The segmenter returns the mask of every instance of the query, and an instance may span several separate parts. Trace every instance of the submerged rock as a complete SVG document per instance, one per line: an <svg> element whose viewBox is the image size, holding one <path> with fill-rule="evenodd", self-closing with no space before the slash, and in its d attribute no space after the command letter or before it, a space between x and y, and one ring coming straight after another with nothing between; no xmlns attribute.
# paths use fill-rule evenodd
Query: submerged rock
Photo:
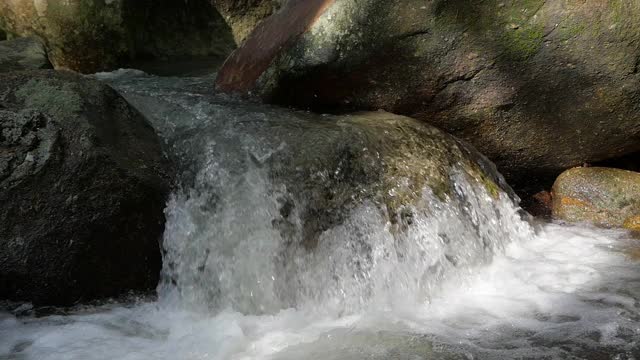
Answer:
<svg viewBox="0 0 640 360"><path fill-rule="evenodd" d="M569 169L560 175L553 186L553 215L557 218L572 222L589 222L600 226L611 227L623 227L634 230L640 230L640 173L620 169L593 167Z"/></svg>
<svg viewBox="0 0 640 360"><path fill-rule="evenodd" d="M423 302L443 278L490 261L509 241L531 237L531 229L513 204L515 196L491 163L471 146L419 120L383 112L368 112L345 115L323 115L260 104L221 94L211 94L211 78L160 78L138 73L122 72L98 77L111 83L138 109L146 115L169 144L178 165L178 186L167 207L167 224L164 236L164 267L159 293L171 303L175 300L203 310L233 308L244 313L275 313L286 308L331 303L343 314L361 308L384 289L395 296L408 290Z"/></svg>
<svg viewBox="0 0 640 360"><path fill-rule="evenodd" d="M29 70L50 68L51 66L47 57L46 51L42 43L35 38L17 38L12 40L0 41L0 72L4 72L20 70Z"/></svg>
<svg viewBox="0 0 640 360"><path fill-rule="evenodd" d="M241 44L251 32L262 20L272 14L280 7L284 0L211 0L216 8L225 19L232 30L237 44Z"/></svg>
<svg viewBox="0 0 640 360"><path fill-rule="evenodd" d="M330 112L381 109L427 121L471 143L496 163L513 186L538 191L548 186L562 170L586 162L593 162L640 150L640 75L638 71L640 52L640 3L631 1L614 2L500 1L346 0L293 1L287 3L281 11L263 22L237 51L226 62L217 79L218 88L228 91L252 92L271 102Z"/></svg>
<svg viewBox="0 0 640 360"><path fill-rule="evenodd" d="M168 165L154 131L144 118L113 90L100 82L69 73L46 71L0 73L0 298L34 302L38 304L68 305L77 301L118 295L126 291L152 289L157 283L161 262L158 242L163 231L164 221L163 210L169 189L167 177Z"/></svg>
<svg viewBox="0 0 640 360"><path fill-rule="evenodd" d="M384 112L364 112L324 119L318 127L310 123L294 132L284 124L268 131L277 134L281 132L289 134L276 137L287 144L289 149L275 154L268 161L273 177L287 184L290 191L298 196L291 204L283 203L284 215L292 213L294 209L288 209L293 204L305 204L302 216L305 241L313 243L320 233L341 223L342 217L365 201L372 201L379 205L392 225L399 230L411 223L414 211L428 206L422 203L426 190L442 201L461 196L456 190L456 173L475 183L496 199L502 196L516 196L492 164L472 147L431 126L414 119Z"/></svg>
<svg viewBox="0 0 640 360"><path fill-rule="evenodd" d="M22 0L0 1L0 26L19 36L36 36L42 39L46 45L50 59L57 70L63 68L88 73L117 68L129 64L135 60L160 59L158 60L191 58L201 56L212 56L225 57L235 46L231 30L209 0L142 0L74 1L52 0L42 1Z"/></svg>
<svg viewBox="0 0 640 360"><path fill-rule="evenodd" d="M425 203L425 198L434 197L440 201L459 200L465 197L456 186L456 181L463 179L476 185L492 198L489 202L503 198L517 200L517 196L497 171L493 164L471 146L421 121L385 112L367 112L338 116L322 116L294 113L270 121L246 114L240 116L249 118L234 125L234 132L253 134L254 144L248 145L244 139L222 140L215 134L226 130L215 127L186 131L173 140L171 147L177 149L188 146L189 152L176 155L184 162L188 159L185 171L190 172L194 162L213 162L224 169L233 165L224 163L242 161L243 167L256 168L267 173L272 183L284 186L285 190L278 199L279 214L273 225L286 235L302 239L306 247L314 247L320 235L325 231L341 224L352 211L367 202L375 203L394 231L400 231L411 223L416 210L431 212L430 205ZM185 188L203 186L203 194L211 191L212 183L197 184L200 174L192 173L193 179L186 175L182 176ZM191 149L209 149L211 139L216 139L214 150L193 154ZM219 155L214 159L209 159L211 151ZM174 113L170 109L158 106L164 112ZM248 151L246 159L238 155ZM212 197L214 204L221 199ZM283 114L270 114L277 118Z"/></svg>

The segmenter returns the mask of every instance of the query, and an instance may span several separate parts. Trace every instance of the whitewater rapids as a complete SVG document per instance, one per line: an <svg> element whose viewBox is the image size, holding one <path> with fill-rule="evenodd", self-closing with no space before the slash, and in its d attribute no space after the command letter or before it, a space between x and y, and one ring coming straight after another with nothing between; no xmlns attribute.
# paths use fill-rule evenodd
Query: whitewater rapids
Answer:
<svg viewBox="0 0 640 360"><path fill-rule="evenodd" d="M311 311L284 310L272 315L244 315L229 309L212 315L179 310L156 302L106 305L101 307L82 309L73 314L21 319L5 314L0 317L0 357L6 359L128 359L470 359L557 358L580 359L638 359L640 354L640 262L629 257L629 250L639 245L620 232L551 224L529 241L512 244L488 266L474 271L464 281L447 284L441 294L425 304L387 309L372 309L344 317L333 317Z"/></svg>
<svg viewBox="0 0 640 360"><path fill-rule="evenodd" d="M26 304L0 315L0 359L81 360L124 359L212 359L216 360L285 359L349 360L354 359L640 359L640 241L628 232L554 223L533 225L522 218L522 211L506 196L497 199L455 172L451 174L456 190L465 200L441 199L426 191L423 201L436 211L416 217L400 242L373 204L364 203L352 211L342 223L324 232L314 253L281 252L287 240L273 227L273 217L278 215L281 184L268 177L259 162L280 148L266 145L246 130L255 125L260 130L274 119L286 118L289 111L210 94L211 78L156 78L132 70L97 75L110 83L147 116L184 164L184 182L169 201L164 242L164 268L157 298L122 299L105 304L52 311L41 317Z"/></svg>

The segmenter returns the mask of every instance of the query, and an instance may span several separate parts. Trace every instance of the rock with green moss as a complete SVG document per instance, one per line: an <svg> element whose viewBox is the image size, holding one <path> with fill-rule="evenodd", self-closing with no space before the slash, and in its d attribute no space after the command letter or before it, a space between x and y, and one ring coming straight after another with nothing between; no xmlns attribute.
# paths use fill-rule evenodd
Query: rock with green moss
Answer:
<svg viewBox="0 0 640 360"><path fill-rule="evenodd" d="M549 186L560 172L569 167L619 156L640 150L640 15L640 2L619 0L603 2L599 1L407 0L292 0L277 14L265 21L227 61L217 80L218 88L229 91L251 92L270 102L329 112L382 109L427 121L473 144L493 161L515 187L526 190L533 185Z"/></svg>
<svg viewBox="0 0 640 360"><path fill-rule="evenodd" d="M308 245L315 242L319 234L339 224L354 209L366 202L377 204L394 229L401 230L410 222L415 211L437 211L431 201L464 201L464 195L456 190L456 181L466 181L474 185L488 201L515 199L515 195L491 162L469 145L421 121L385 112L365 112L339 116L319 116L299 115L289 123L284 121L267 124L242 124L258 134L261 142L268 143L276 151L265 160L255 159L259 166L269 169L274 182L285 184L292 201L283 198L284 224L290 215L297 213L302 221L302 237ZM303 205L296 209L294 204Z"/></svg>
<svg viewBox="0 0 640 360"><path fill-rule="evenodd" d="M45 49L41 42L34 38L16 38L18 39L0 41L0 72L4 72L22 70L42 69L51 68Z"/></svg>
<svg viewBox="0 0 640 360"><path fill-rule="evenodd" d="M279 8L284 0L211 0L216 8L224 18L232 30L236 43L241 44L244 40L263 19L269 16Z"/></svg>
<svg viewBox="0 0 640 360"><path fill-rule="evenodd" d="M559 176L553 187L553 214L556 218L572 222L587 222L606 227L623 227L633 230L640 231L640 173L619 169L595 167L581 167L568 170Z"/></svg>
<svg viewBox="0 0 640 360"><path fill-rule="evenodd" d="M235 46L231 30L209 0L106 0L13 0L0 2L0 27L19 36L36 36L43 40L49 53L50 59L56 68L64 68L86 73L108 70L128 65L132 62L153 59L165 60L212 56L225 57Z"/></svg>
<svg viewBox="0 0 640 360"><path fill-rule="evenodd" d="M102 83L68 72L40 70L0 74L0 299L34 302L38 304L69 305L76 301L115 296L131 290L151 290L157 284L161 261L159 241L164 229L164 207L170 184L169 167L155 132L143 117L112 89Z"/></svg>

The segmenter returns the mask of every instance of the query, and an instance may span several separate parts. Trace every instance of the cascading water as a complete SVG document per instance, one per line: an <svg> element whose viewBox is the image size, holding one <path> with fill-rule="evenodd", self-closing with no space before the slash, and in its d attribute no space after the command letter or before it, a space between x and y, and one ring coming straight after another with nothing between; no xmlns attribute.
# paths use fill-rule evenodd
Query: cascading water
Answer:
<svg viewBox="0 0 640 360"><path fill-rule="evenodd" d="M373 198L355 194L345 196L359 199L336 214L313 213L313 187L345 170L346 162L329 169L319 166L300 178L296 154L331 150L331 135L309 142L306 133L334 134L336 130L319 115L295 112L210 94L212 78L158 78L134 71L121 71L97 76L109 82L150 119L165 140L180 170L179 185L166 208L167 224L163 242L165 260L157 300L75 309L72 313L35 318L0 315L0 359L350 359L603 358L632 359L640 357L640 264L628 256L634 243L627 233L547 224L535 231L508 196L494 196L491 190L469 177L462 165L453 164L448 176L453 188L447 197L427 189L403 211L411 215L401 224L394 224L388 211ZM357 181L350 191L365 193L369 190ZM315 219L331 226L307 227ZM335 189L331 196L340 197L342 189ZM312 177L312 186L303 182Z"/></svg>

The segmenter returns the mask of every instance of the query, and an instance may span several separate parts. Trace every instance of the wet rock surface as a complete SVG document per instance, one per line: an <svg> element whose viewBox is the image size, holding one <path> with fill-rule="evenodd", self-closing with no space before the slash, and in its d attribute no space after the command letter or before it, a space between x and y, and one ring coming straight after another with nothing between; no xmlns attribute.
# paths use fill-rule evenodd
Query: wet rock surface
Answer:
<svg viewBox="0 0 640 360"><path fill-rule="evenodd" d="M164 236L164 264L159 293L178 297L199 309L222 309L233 306L244 313L274 313L307 301L316 303L334 295L344 300L344 292L370 294L381 283L360 282L360 275L389 270L388 286L404 287L404 274L385 262L401 259L397 269L417 268L426 270L406 270L413 275L434 269L434 282L444 273L489 262L510 238L504 231L512 220L523 228L515 236L528 236L530 229L514 206L513 193L490 162L467 144L421 121L385 112L365 112L342 115L323 115L271 106L211 92L212 78L160 78L133 71L96 75L111 84L132 104L150 119L168 145L178 167L178 185L167 206L167 224ZM350 309L366 301L368 295L358 296L341 304ZM421 278L419 287L426 292L431 280ZM414 238L424 241L425 247L413 248Z"/></svg>
<svg viewBox="0 0 640 360"><path fill-rule="evenodd" d="M402 230L411 220L415 208L431 208L424 199L433 197L438 201L466 201L456 187L458 180L466 178L487 194L489 200L517 198L491 162L467 143L453 137L422 121L385 112L364 112L342 115L322 115L257 104L221 94L210 94L210 79L166 79L131 73L122 73L107 80L123 94L127 100L143 112L168 142L179 168L183 189L198 188L194 194L216 193L203 199L205 212L239 205L222 205L227 194L244 193L247 189L233 190L238 184L220 183L239 173L266 172L271 182L263 192L280 194L278 201L279 214L273 225L287 235L305 239L306 245L314 245L319 235L326 230L338 225L355 209L367 202L375 203L396 230ZM188 93L180 93L181 89L189 89Z"/></svg>
<svg viewBox="0 0 640 360"><path fill-rule="evenodd" d="M0 72L4 72L22 70L30 70L51 68L45 49L42 43L35 38L17 38L10 40L0 41L0 67ZM2 36L0 34L0 40L2 40Z"/></svg>
<svg viewBox="0 0 640 360"><path fill-rule="evenodd" d="M119 295L127 291L152 289L157 283L161 260L158 242L164 227L163 209L169 189L169 167L154 131L144 118L113 90L99 82L69 73L42 70L0 74L0 298L52 305L68 305L78 301Z"/></svg>
<svg viewBox="0 0 640 360"><path fill-rule="evenodd" d="M384 112L365 112L317 119L318 125L311 123L291 127L285 124L279 124L263 131L273 137L273 147L277 148L277 141L287 144L287 148L270 156L263 166L267 166L277 182L285 183L293 198L283 197L280 210L285 227L294 214L302 212L303 236L308 245L313 245L319 234L341 223L350 212L364 202L371 201L378 204L395 231L401 231L412 222L416 210L437 211L424 202L426 192L443 202L453 199L464 202L463 196L456 190L458 175L469 180L495 199L515 195L491 162L469 145L435 128L417 120ZM306 204L302 209L292 208L293 204Z"/></svg>
<svg viewBox="0 0 640 360"><path fill-rule="evenodd" d="M513 186L529 195L549 187L557 175L566 168L635 152L640 149L640 84L638 76L640 5L634 2L547 2L540 0L516 2L492 1L349 1L305 1L305 10L290 5L263 23L227 61L217 80L219 88L229 91L252 92L271 102L322 111L341 112L357 109L381 109L427 121L471 143L496 163ZM301 28L287 25L301 19L308 19Z"/></svg>
<svg viewBox="0 0 640 360"><path fill-rule="evenodd" d="M553 187L553 215L557 218L572 222L587 222L606 227L623 227L633 230L640 231L640 173L618 169L595 167L572 168L560 175Z"/></svg>

